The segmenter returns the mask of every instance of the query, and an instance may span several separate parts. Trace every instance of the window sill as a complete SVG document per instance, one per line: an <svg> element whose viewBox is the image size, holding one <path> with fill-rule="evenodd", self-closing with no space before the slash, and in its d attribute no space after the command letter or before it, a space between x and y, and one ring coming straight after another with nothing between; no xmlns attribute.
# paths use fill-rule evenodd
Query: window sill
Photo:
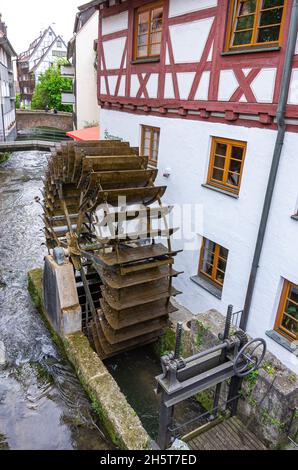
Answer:
<svg viewBox="0 0 298 470"><path fill-rule="evenodd" d="M290 217L294 220L298 221L298 215L296 214L297 215L293 215Z"/></svg>
<svg viewBox="0 0 298 470"><path fill-rule="evenodd" d="M220 193L231 197L235 199L239 199L239 195L228 191L212 185L208 184L202 184L201 186L208 189L215 191Z"/></svg>
<svg viewBox="0 0 298 470"><path fill-rule="evenodd" d="M297 351L298 347L298 346L294 346L293 348L293 343L290 341L285 337L276 331L274 330L270 330L265 332L266 335L281 346L288 350L290 353L294 353Z"/></svg>
<svg viewBox="0 0 298 470"><path fill-rule="evenodd" d="M238 55L243 54L262 53L267 52L280 51L282 47L278 46L273 46L275 47L271 47L265 48L267 47L250 48L239 50L234 50L226 51L221 53L221 56Z"/></svg>
<svg viewBox="0 0 298 470"><path fill-rule="evenodd" d="M160 62L160 57L156 58L152 58L136 59L131 61L131 64L134 65L148 63L155 63Z"/></svg>
<svg viewBox="0 0 298 470"><path fill-rule="evenodd" d="M194 283L198 285L205 290L218 299L221 300L222 296L222 290L218 287L215 286L212 282L205 278L199 275L197 275L190 278Z"/></svg>

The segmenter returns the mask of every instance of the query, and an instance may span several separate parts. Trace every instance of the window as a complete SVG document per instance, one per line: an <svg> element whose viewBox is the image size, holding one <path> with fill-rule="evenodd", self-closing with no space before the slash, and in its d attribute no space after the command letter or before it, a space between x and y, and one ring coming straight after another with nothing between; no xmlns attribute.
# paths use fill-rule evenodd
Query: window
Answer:
<svg viewBox="0 0 298 470"><path fill-rule="evenodd" d="M62 48L62 42L59 38L57 41L57 48Z"/></svg>
<svg viewBox="0 0 298 470"><path fill-rule="evenodd" d="M219 187L227 191L238 194L240 187L246 149L246 143L242 142L219 138L213 138L211 152L207 184L214 186Z"/></svg>
<svg viewBox="0 0 298 470"><path fill-rule="evenodd" d="M286 0L233 0L230 21L230 31L228 45L228 49L266 46L276 46L280 45L285 15L285 10Z"/></svg>
<svg viewBox="0 0 298 470"><path fill-rule="evenodd" d="M68 54L64 51L60 51L54 50L52 52L52 56L55 57L66 57L67 55Z"/></svg>
<svg viewBox="0 0 298 470"><path fill-rule="evenodd" d="M146 126L142 126L141 147L141 152L143 156L149 156L149 163L156 165L158 160L159 143L160 135L160 129L158 128Z"/></svg>
<svg viewBox="0 0 298 470"><path fill-rule="evenodd" d="M275 330L288 338L288 339L293 341L298 339L298 286L286 280L285 280L281 297L278 311L275 326Z"/></svg>
<svg viewBox="0 0 298 470"><path fill-rule="evenodd" d="M202 275L207 278L221 288L223 287L226 269L228 254L228 250L217 244L205 238L204 237L201 251L199 267L199 275Z"/></svg>
<svg viewBox="0 0 298 470"><path fill-rule="evenodd" d="M152 58L158 58L160 55L162 35L163 11L163 2L159 2L149 5L147 5L138 9L136 14L135 33L135 49L134 58L135 60Z"/></svg>

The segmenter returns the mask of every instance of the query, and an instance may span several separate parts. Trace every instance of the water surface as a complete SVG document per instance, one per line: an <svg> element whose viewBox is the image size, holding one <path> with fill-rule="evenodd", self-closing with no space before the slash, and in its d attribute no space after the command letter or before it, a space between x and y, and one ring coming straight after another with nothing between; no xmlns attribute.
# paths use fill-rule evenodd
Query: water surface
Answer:
<svg viewBox="0 0 298 470"><path fill-rule="evenodd" d="M42 179L47 162L47 153L33 151L13 153L9 161L0 166L0 341L4 342L7 362L5 366L0 366L0 448L19 449L108 449L113 447L104 438L89 402L72 369L56 348L40 316L32 305L27 289L27 272L31 269L43 266L43 258L47 251L44 245L43 224L41 219L42 209L34 200L34 196L40 196L43 185Z"/></svg>

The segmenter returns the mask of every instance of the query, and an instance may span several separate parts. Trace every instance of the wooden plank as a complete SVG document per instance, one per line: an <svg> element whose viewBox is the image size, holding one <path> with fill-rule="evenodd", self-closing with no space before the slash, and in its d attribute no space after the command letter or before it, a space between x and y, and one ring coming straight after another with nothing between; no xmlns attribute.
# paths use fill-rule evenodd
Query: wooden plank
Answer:
<svg viewBox="0 0 298 470"><path fill-rule="evenodd" d="M211 428L206 427L206 431L189 440L188 443L192 449L205 450L266 450L266 448L263 444L254 434L247 430L241 421L237 417L233 417L218 424L210 429Z"/></svg>
<svg viewBox="0 0 298 470"><path fill-rule="evenodd" d="M176 271L168 266L164 266L143 271L139 272L131 273L125 275L115 272L106 270L95 266L104 283L108 286L113 289L122 289L130 287L148 283L154 281L161 280L168 277L175 277L182 273L177 271Z"/></svg>
<svg viewBox="0 0 298 470"><path fill-rule="evenodd" d="M111 309L109 305L102 299L100 301L101 308L109 324L113 329L118 330L134 325L161 317L167 316L177 310L170 302L160 301L156 301L153 303L143 307L142 308L126 310L121 312Z"/></svg>
<svg viewBox="0 0 298 470"><path fill-rule="evenodd" d="M152 245L137 247L135 248L124 246L119 247L119 257L115 251L107 254L99 254L98 257L102 262L108 266L114 266L136 262L145 261L151 259L167 256L174 256L177 252L170 252L167 247L161 244Z"/></svg>
<svg viewBox="0 0 298 470"><path fill-rule="evenodd" d="M160 331L166 328L168 321L168 317L160 317L156 319L142 323L118 330L113 330L110 326L103 315L99 320L102 329L104 333L106 340L112 345L117 345L123 342L131 340L133 341L142 336L153 333L156 331Z"/></svg>
<svg viewBox="0 0 298 470"><path fill-rule="evenodd" d="M112 244L116 242L129 243L136 241L157 238L169 238L180 229L178 228L171 228L167 229L152 229L148 231L144 232L140 231L136 232L121 233L117 235L117 234L103 237L97 236L97 240L103 244Z"/></svg>
<svg viewBox="0 0 298 470"><path fill-rule="evenodd" d="M169 214L173 210L173 206L162 206L158 207L150 207L138 209L133 209L121 212L117 211L116 212L106 213L103 220L99 221L98 226L107 226L108 222L117 223L120 221L126 221L133 220L137 218L142 219L146 218L150 220L155 219L159 219Z"/></svg>
<svg viewBox="0 0 298 470"><path fill-rule="evenodd" d="M122 300L118 298L113 298L107 291L105 287L102 287L102 294L107 303L115 310L119 310L119 311L153 302L157 300L165 299L179 295L181 292L174 288L169 288L169 282L162 283L157 287L150 284L146 287L142 286L138 289L137 287L133 287L131 292L124 293Z"/></svg>

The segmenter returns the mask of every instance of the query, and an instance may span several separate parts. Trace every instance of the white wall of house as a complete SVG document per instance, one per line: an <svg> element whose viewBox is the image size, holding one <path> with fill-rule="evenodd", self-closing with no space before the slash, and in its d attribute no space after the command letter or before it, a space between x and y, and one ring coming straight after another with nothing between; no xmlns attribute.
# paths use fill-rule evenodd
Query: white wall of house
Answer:
<svg viewBox="0 0 298 470"><path fill-rule="evenodd" d="M62 57L66 58L67 53L67 49L63 42L57 37L55 41L47 51L42 60L38 65L35 70L35 74L36 80L37 81L40 75L46 71L51 65L56 63L59 59L64 58ZM62 55L60 57L56 54L59 53ZM60 47L58 47L58 43L60 40ZM64 53L63 55L61 54Z"/></svg>
<svg viewBox="0 0 298 470"><path fill-rule="evenodd" d="M45 36L37 49L32 55L30 58L29 64L29 68L32 69L37 62L41 58L45 51L45 49L49 47L52 43L55 38L55 34L52 31L48 30Z"/></svg>
<svg viewBox="0 0 298 470"><path fill-rule="evenodd" d="M193 235L188 232L190 217L186 212L182 239L173 241L174 248L185 250L176 257L176 268L185 272L175 282L175 286L184 293L177 299L196 315L214 307L225 314L228 305L232 303L237 311L243 309L252 260L276 137L276 131L215 123L150 116L145 116L102 109L101 114L101 138L104 138L106 130L112 136L122 138L134 146L140 146L141 125L145 124L161 128L158 163L159 173L157 184L167 185L167 191L162 201L171 204L191 204L199 216ZM290 218L297 208L298 189L297 184L298 162L295 153L297 145L297 134L287 133L263 254L261 260L248 328L250 334L263 337L267 340L269 348L276 355L290 368L298 372L298 361L293 355L265 335L265 331L273 329L282 285L283 278L298 284L298 261L297 242L298 222ZM212 136L229 138L248 142L239 199L202 187L206 183ZM229 252L225 281L221 301L189 279L197 273L202 235L226 248ZM170 169L170 176L167 180L163 175L165 169ZM182 225L178 218L176 225Z"/></svg>
<svg viewBox="0 0 298 470"><path fill-rule="evenodd" d="M77 122L78 128L82 128L88 123L99 121L99 109L97 97L97 74L94 65L95 58L94 43L98 36L98 12L95 12L78 33L76 37L76 92L77 100L76 104Z"/></svg>

